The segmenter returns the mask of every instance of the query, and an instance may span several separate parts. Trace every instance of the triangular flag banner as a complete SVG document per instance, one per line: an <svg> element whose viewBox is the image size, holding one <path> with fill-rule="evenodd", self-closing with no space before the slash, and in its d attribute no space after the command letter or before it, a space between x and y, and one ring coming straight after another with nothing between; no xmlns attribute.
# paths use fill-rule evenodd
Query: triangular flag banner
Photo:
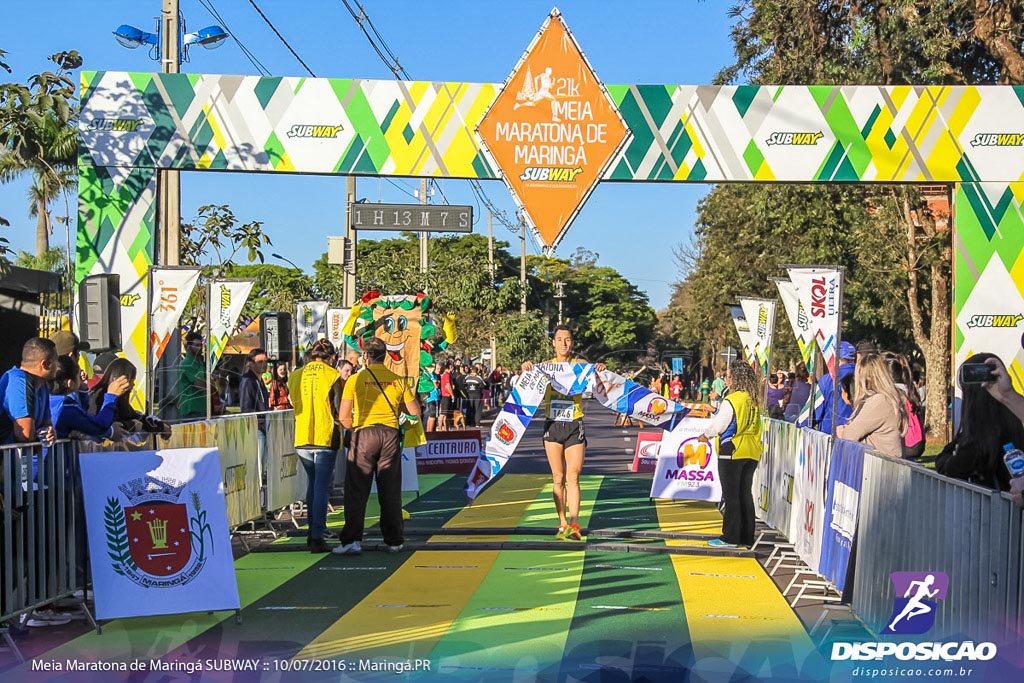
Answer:
<svg viewBox="0 0 1024 683"><path fill-rule="evenodd" d="M326 316L326 337L334 346L339 352L339 356L343 356L344 333L343 329L348 312L346 309L336 308L328 308Z"/></svg>
<svg viewBox="0 0 1024 683"><path fill-rule="evenodd" d="M753 346L753 354L763 374L767 376L769 369L773 341L776 310L776 304L774 300L748 298L739 298L740 304L747 322Z"/></svg>
<svg viewBox="0 0 1024 683"><path fill-rule="evenodd" d="M744 359L753 366L756 364L756 357L754 354L754 339L744 312L741 306L737 305L730 305L730 312L741 343Z"/></svg>
<svg viewBox="0 0 1024 683"><path fill-rule="evenodd" d="M235 334L237 324L243 308L254 285L253 280L213 280L210 284L211 300L209 304L209 340L210 368L215 367L223 353L229 339Z"/></svg>
<svg viewBox="0 0 1024 683"><path fill-rule="evenodd" d="M329 306L327 301L301 301L296 303L296 331L299 355L301 356L309 351L323 329Z"/></svg>
<svg viewBox="0 0 1024 683"><path fill-rule="evenodd" d="M802 359L809 372L813 370L814 346L813 334L810 330L810 320L806 310L801 304L795 287L791 280L779 278L774 280L776 284L800 351Z"/></svg>
<svg viewBox="0 0 1024 683"><path fill-rule="evenodd" d="M835 375L841 310L842 284L842 270L838 267L816 267L788 266L789 277L796 289L800 303L809 314L810 332L821 351L830 374Z"/></svg>
<svg viewBox="0 0 1024 683"><path fill-rule="evenodd" d="M151 358L154 364L160 360L173 333L177 327L186 304L199 279L200 268L155 268L151 270L150 343Z"/></svg>

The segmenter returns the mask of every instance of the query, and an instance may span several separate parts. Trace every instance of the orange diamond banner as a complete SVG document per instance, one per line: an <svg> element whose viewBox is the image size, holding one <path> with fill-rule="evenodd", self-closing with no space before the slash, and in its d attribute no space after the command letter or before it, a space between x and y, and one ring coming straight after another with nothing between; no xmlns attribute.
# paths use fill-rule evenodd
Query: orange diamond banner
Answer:
<svg viewBox="0 0 1024 683"><path fill-rule="evenodd" d="M478 134L497 163L514 197L549 250L554 249L603 174L605 168L627 137L628 128L556 9L549 16L477 128Z"/></svg>

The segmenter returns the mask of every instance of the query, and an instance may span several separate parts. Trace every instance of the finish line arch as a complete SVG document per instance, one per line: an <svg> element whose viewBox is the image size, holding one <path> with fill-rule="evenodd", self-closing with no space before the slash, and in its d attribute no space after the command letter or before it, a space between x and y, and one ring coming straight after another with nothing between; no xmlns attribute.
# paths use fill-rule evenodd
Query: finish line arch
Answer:
<svg viewBox="0 0 1024 683"><path fill-rule="evenodd" d="M953 367L975 351L992 351L1003 358L1019 386L1024 383L1024 210L1024 86L714 86L625 84L603 88L626 132L623 142L601 167L595 182L673 182L938 183L954 185ZM121 312L124 353L140 370L140 386L147 385L147 271L156 261L156 173L157 169L508 180L477 130L502 93L502 84L83 71L76 280L98 273L118 273L124 297Z"/></svg>

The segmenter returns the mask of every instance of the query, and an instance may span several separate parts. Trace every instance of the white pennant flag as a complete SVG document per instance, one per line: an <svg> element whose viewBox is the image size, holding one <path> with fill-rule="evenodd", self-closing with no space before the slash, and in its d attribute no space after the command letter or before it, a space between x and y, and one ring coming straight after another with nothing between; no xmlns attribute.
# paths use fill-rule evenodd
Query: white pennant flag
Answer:
<svg viewBox="0 0 1024 683"><path fill-rule="evenodd" d="M781 278L773 278L777 286L800 351L801 355L806 367L810 370L813 364L814 346L813 336L810 330L810 321L806 309L801 305L795 286L790 280Z"/></svg>
<svg viewBox="0 0 1024 683"><path fill-rule="evenodd" d="M300 356L309 351L323 329L328 310L329 303L325 301L301 301L296 303L296 327L298 350Z"/></svg>
<svg viewBox="0 0 1024 683"><path fill-rule="evenodd" d="M336 308L331 308L327 310L326 323L326 337L334 346L339 351L339 355L343 355L344 334L343 329L348 312L344 309Z"/></svg>
<svg viewBox="0 0 1024 683"><path fill-rule="evenodd" d="M812 336L821 351L830 374L835 375L841 308L842 284L842 269L838 267L819 267L787 266L790 278L797 291L800 303L808 313Z"/></svg>
<svg viewBox="0 0 1024 683"><path fill-rule="evenodd" d="M209 338L210 368L215 367L229 340L235 333L238 320L254 284L253 280L213 280L210 284L211 300L209 304Z"/></svg>
<svg viewBox="0 0 1024 683"><path fill-rule="evenodd" d="M767 376L769 368L773 341L776 310L776 302L772 300L753 298L740 298L740 305L747 321L753 343L753 354L764 375Z"/></svg>
<svg viewBox="0 0 1024 683"><path fill-rule="evenodd" d="M197 268L153 268L150 272L150 290L151 294L150 315L150 347L152 362L156 363L160 360L173 333L177 328L185 306L197 283L201 270Z"/></svg>
<svg viewBox="0 0 1024 683"><path fill-rule="evenodd" d="M730 309L731 315L743 348L743 355L747 362L753 364L755 363L754 346L755 341L742 307L738 305L730 305Z"/></svg>

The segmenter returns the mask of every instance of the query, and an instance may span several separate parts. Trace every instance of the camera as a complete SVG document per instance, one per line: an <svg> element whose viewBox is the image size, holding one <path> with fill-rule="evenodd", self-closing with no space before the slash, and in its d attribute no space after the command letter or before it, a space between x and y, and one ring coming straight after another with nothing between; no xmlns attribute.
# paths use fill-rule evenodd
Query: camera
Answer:
<svg viewBox="0 0 1024 683"><path fill-rule="evenodd" d="M978 384L992 382L996 380L992 367L984 363L966 363L960 366L960 380L961 384Z"/></svg>

